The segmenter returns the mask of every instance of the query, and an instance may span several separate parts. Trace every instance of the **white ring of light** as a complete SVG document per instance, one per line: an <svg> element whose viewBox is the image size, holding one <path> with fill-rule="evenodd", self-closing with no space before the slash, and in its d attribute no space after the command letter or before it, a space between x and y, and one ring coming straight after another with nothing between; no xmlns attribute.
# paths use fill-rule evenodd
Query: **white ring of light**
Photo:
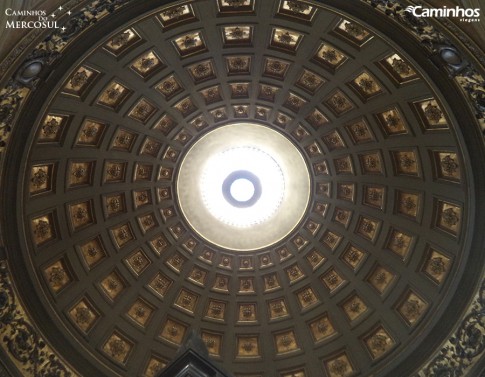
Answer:
<svg viewBox="0 0 485 377"><path fill-rule="evenodd" d="M185 218L193 230L200 236L214 245L227 249L238 251L258 250L272 245L284 238L299 224L306 211L310 197L310 176L304 158L294 144L280 133L266 126L250 123L238 123L220 127L201 137L186 153L177 172L176 189L178 204ZM242 223L233 218L221 216L213 207L228 205L221 191L222 182L230 173L242 170L249 171L260 179L262 188L261 197L249 209L265 203L264 194L271 196L274 189L272 204L265 214L257 213L248 221ZM266 175L271 176L253 161L267 160L259 164L273 171L273 178L267 179ZM247 151L253 158L246 158L247 161L238 161L237 155ZM221 158L224 154L227 158L227 165ZM224 169L217 170L222 162Z"/></svg>
<svg viewBox="0 0 485 377"><path fill-rule="evenodd" d="M246 228L263 223L273 215L281 203L285 190L285 182L283 174L279 165L272 157L258 148L246 146L228 149L208 159L204 166L200 183L203 201L210 213L223 223L240 228ZM261 187L261 195L255 203L250 206L238 207L233 205L225 199L222 188L225 180L230 174L238 171L247 171L255 175L259 180ZM246 180L249 188L254 187L250 181Z"/></svg>

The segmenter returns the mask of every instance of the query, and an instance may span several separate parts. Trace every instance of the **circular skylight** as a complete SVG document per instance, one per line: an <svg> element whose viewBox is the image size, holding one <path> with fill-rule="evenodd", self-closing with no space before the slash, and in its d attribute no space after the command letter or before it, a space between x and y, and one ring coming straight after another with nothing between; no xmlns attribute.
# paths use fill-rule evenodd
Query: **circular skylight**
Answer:
<svg viewBox="0 0 485 377"><path fill-rule="evenodd" d="M222 187L222 193L226 201L234 207L245 208L253 206L261 197L262 191L261 180L254 174L246 170L239 170L231 173L225 178Z"/></svg>
<svg viewBox="0 0 485 377"><path fill-rule="evenodd" d="M256 184L253 180L245 178L238 178L230 181L229 189L230 199L225 198L228 200L233 200L237 202L243 203L247 203L251 201L255 197L256 191ZM226 191L224 185L223 187L223 193L227 192ZM224 181L226 182L230 177L229 177Z"/></svg>
<svg viewBox="0 0 485 377"><path fill-rule="evenodd" d="M226 150L209 158L204 167L200 183L200 187L204 204L214 217L226 224L237 227L246 228L260 224L273 216L277 210L283 198L285 189L285 180L281 168L273 157L259 149L249 146L243 146Z"/></svg>
<svg viewBox="0 0 485 377"><path fill-rule="evenodd" d="M216 128L199 139L185 154L177 174L177 200L184 217L193 230L206 240L219 247L240 251L257 250L272 245L287 236L300 222L308 206L310 195L310 179L307 165L301 154L294 144L278 131L265 126L252 123L237 123Z"/></svg>

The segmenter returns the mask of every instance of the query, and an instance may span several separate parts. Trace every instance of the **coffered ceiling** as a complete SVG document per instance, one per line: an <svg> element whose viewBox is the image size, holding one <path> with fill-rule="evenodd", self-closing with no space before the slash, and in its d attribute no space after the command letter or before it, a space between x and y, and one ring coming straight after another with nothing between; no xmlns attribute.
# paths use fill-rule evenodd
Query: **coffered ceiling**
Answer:
<svg viewBox="0 0 485 377"><path fill-rule="evenodd" d="M50 344L82 376L155 376L174 356L192 328L199 333L214 360L236 377L407 376L419 369L457 322L479 281L483 256L479 225L483 222L478 193L482 188L482 145L475 119L465 97L452 88L446 67L432 65L428 52L410 37L366 3L240 0L203 0L177 3L133 2L115 9L73 40L30 96L6 149L3 186L5 246L20 297ZM249 251L219 247L197 234L185 217L177 197L177 179L181 162L189 149L208 132L237 121L257 124L278 132L302 154L311 177L310 200L304 216L287 237L271 246ZM72 14L65 34L57 33L47 45L78 34L75 22L93 10Z"/></svg>

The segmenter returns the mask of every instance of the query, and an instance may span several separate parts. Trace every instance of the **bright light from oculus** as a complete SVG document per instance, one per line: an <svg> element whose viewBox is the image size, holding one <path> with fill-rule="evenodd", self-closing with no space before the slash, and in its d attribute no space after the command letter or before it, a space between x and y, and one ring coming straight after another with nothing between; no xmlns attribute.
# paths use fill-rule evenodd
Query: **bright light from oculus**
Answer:
<svg viewBox="0 0 485 377"><path fill-rule="evenodd" d="M283 199L285 192L285 180L281 168L273 157L257 148L248 146L228 149L211 157L204 165L201 177L200 186L203 202L210 214L220 221L228 225L240 228L248 228L262 223L270 219L278 209Z"/></svg>
<svg viewBox="0 0 485 377"><path fill-rule="evenodd" d="M231 182L233 183L230 186L230 194L232 198L239 202L246 202L250 200L254 196L255 192L255 186L251 180L244 178L238 178Z"/></svg>
<svg viewBox="0 0 485 377"><path fill-rule="evenodd" d="M192 230L205 240L218 247L235 251L248 251L261 250L280 241L296 228L307 210L311 194L311 182L307 164L300 151L285 135L270 127L254 123L239 122L218 127L201 136L191 147L184 156L176 173L176 185L177 201L183 216Z"/></svg>

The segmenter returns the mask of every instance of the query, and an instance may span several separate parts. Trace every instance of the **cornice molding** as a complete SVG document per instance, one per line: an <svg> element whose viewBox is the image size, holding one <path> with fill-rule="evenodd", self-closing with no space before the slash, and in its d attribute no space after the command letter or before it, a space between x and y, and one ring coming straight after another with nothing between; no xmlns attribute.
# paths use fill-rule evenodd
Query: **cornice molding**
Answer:
<svg viewBox="0 0 485 377"><path fill-rule="evenodd" d="M485 350L485 339L482 337L485 332L485 279L482 283L463 319L452 335L446 342L421 369L414 377L447 376L454 377L470 375L474 368L482 358Z"/></svg>
<svg viewBox="0 0 485 377"><path fill-rule="evenodd" d="M7 262L3 259L0 264L0 346L5 353L9 355L11 360L22 376L46 376L50 375L62 377L75 377L80 375L69 366L47 342L44 336L36 329L35 325L27 313L21 301L11 277ZM3 375L0 369L0 376Z"/></svg>

